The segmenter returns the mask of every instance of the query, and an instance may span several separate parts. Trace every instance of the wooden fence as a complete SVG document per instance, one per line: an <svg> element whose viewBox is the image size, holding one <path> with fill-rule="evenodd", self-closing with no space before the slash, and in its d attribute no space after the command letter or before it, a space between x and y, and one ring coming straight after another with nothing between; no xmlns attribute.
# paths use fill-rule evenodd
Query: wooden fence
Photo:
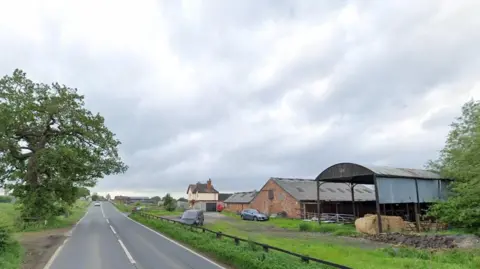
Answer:
<svg viewBox="0 0 480 269"><path fill-rule="evenodd" d="M169 222L178 224L191 229L192 230L196 229L203 232L207 232L215 234L217 239L224 237L232 239L235 244L238 245L242 242L253 244L261 247L265 252L269 252L269 250L272 250L284 253L293 256L300 258L302 262L308 263L310 262L314 262L322 264L327 265L333 268L346 269L351 269L353 268L342 265L337 264L323 260L311 257L296 253L273 246L249 240L230 235L215 231L199 226L190 225L171 219L150 214L139 211L133 214L138 214L143 217L149 219L155 219Z"/></svg>

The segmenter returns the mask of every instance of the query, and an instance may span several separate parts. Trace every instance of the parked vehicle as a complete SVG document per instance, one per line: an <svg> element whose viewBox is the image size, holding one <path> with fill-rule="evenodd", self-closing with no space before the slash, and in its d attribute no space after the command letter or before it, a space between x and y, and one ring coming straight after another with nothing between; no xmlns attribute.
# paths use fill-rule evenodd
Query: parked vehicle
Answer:
<svg viewBox="0 0 480 269"><path fill-rule="evenodd" d="M242 220L264 221L266 221L270 218L268 216L262 213L255 209L244 209L240 214Z"/></svg>
<svg viewBox="0 0 480 269"><path fill-rule="evenodd" d="M191 225L195 225L202 226L204 223L204 215L202 210L190 209L192 210L185 210L180 219L180 222Z"/></svg>

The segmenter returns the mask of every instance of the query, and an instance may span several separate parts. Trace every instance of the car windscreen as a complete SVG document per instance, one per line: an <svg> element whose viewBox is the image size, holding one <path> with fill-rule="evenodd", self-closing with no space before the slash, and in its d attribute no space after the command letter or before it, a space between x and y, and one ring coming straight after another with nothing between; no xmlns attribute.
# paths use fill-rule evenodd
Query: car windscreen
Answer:
<svg viewBox="0 0 480 269"><path fill-rule="evenodd" d="M250 210L249 209L249 213L256 214L260 213L256 210L254 209Z"/></svg>
<svg viewBox="0 0 480 269"><path fill-rule="evenodd" d="M195 211L185 211L182 216L182 219L195 219L197 216L197 212Z"/></svg>

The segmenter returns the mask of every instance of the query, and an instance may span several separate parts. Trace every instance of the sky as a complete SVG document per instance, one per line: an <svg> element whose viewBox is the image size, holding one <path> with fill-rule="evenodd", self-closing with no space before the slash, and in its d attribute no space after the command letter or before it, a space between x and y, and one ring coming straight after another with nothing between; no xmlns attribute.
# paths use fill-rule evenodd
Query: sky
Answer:
<svg viewBox="0 0 480 269"><path fill-rule="evenodd" d="M87 108L104 116L107 125L122 142L120 153L129 168L127 173L101 179L93 190L104 195L163 195L168 192L177 197L185 195L188 184L211 179L215 188L221 192L248 191L261 188L269 177L313 178L330 165L346 162L422 169L428 160L436 158L445 141L452 121L459 115L462 103L480 97L480 54L478 50L480 42L480 1L412 1L322 1L318 0L170 1L136 1L110 0L58 1L0 1L0 75L9 75L19 67L33 80L46 83L57 82L76 88L85 95Z"/></svg>

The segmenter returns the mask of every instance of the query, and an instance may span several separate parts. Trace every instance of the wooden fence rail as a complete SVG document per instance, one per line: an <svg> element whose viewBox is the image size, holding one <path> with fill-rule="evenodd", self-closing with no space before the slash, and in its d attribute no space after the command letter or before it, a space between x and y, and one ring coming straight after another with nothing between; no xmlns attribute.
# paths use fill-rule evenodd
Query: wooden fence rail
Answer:
<svg viewBox="0 0 480 269"><path fill-rule="evenodd" d="M323 260L311 257L296 253L283 249L273 246L249 240L226 234L216 231L211 230L203 227L186 224L175 220L146 213L139 211L133 213L138 214L143 217L149 219L155 219L177 224L182 225L189 228L193 231L194 229L215 234L217 239L224 237L232 239L235 244L238 245L242 242L253 244L261 247L266 253L270 250L274 250L280 252L293 256L300 258L302 262L309 263L310 261L330 266L333 268L346 269L351 269L353 268L342 265L337 264Z"/></svg>

